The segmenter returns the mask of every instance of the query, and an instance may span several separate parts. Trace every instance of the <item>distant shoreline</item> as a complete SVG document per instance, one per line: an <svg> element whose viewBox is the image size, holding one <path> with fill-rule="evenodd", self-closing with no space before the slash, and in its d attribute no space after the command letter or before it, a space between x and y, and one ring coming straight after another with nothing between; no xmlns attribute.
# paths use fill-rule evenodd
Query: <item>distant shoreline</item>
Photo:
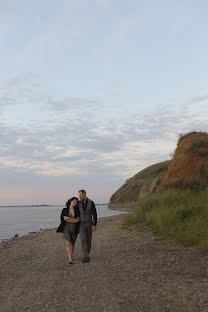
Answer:
<svg viewBox="0 0 208 312"><path fill-rule="evenodd" d="M29 204L31 205L0 205L0 209L2 207L51 207L62 206L66 206L63 204L52 204L54 205L50 204L31 204L33 205ZM109 205L109 203L95 203L96 206L103 205Z"/></svg>

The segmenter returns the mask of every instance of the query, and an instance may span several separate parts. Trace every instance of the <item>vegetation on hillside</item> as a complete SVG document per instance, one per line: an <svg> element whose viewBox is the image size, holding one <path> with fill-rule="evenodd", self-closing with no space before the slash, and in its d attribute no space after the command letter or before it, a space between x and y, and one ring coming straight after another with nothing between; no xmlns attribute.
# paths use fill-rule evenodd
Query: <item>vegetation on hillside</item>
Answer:
<svg viewBox="0 0 208 312"><path fill-rule="evenodd" d="M157 163L146 168L141 171L131 178L132 179L136 180L137 179L157 178L158 178L164 175L165 171L166 171L168 166L170 162L169 159L168 161L164 161L159 163Z"/></svg>
<svg viewBox="0 0 208 312"><path fill-rule="evenodd" d="M183 133L179 134L179 139L178 143L186 138L192 136L190 135L194 135L207 136L207 133L206 132L198 131L191 131L193 132L188 132L184 134Z"/></svg>
<svg viewBox="0 0 208 312"><path fill-rule="evenodd" d="M138 229L149 229L162 238L167 238L173 242L181 243L185 245L196 245L208 248L208 196L207 198L208 187L207 189L196 192L190 190L182 191L171 189L166 190L157 193L151 194L140 202L138 206L135 207L133 213L126 215L123 224L124 227L128 227L133 225Z"/></svg>
<svg viewBox="0 0 208 312"><path fill-rule="evenodd" d="M189 148L189 152L190 151L197 153L201 156L207 158L208 158L208 138L206 135L205 137L201 137L199 140L199 138L195 138L193 139L191 144Z"/></svg>

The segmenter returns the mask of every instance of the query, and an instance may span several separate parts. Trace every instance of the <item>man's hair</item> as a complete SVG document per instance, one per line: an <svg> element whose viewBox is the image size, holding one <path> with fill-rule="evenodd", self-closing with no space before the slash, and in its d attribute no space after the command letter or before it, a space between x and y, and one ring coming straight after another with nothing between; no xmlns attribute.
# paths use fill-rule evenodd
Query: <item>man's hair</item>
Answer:
<svg viewBox="0 0 208 312"><path fill-rule="evenodd" d="M82 189L83 190L78 191L84 194L86 194L86 191Z"/></svg>

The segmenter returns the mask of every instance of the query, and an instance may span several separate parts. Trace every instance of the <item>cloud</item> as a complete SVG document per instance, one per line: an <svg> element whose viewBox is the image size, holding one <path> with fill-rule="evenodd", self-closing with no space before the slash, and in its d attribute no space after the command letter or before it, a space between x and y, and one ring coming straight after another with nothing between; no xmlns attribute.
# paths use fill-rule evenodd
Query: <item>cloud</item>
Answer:
<svg viewBox="0 0 208 312"><path fill-rule="evenodd" d="M16 169L20 168L23 170L27 170L32 171L37 174L42 175L56 176L61 175L72 175L80 173L84 174L84 172L79 172L78 168L76 168L72 166L67 166L67 162L61 162L57 163L46 161L43 162L31 160L30 161L26 161L23 159L19 159L15 157L9 157L3 158L5 157L0 157L0 161L1 167L18 168Z"/></svg>
<svg viewBox="0 0 208 312"><path fill-rule="evenodd" d="M206 128L206 121L189 121L188 117L185 119L178 114L170 115L158 113L158 115L152 116L148 116L143 120L136 119L131 123L128 122L124 123L122 129L115 124L114 129L110 126L110 132L106 124L105 133L109 131L108 135L104 135L98 131L99 125L83 118L80 120L78 126L76 120L66 121L56 125L50 129L46 128L42 125L35 129L27 127L17 127L12 129L2 125L0 129L2 136L1 138L2 148L0 152L0 158L1 166L26 170L42 175L52 175L50 176L65 175L84 174L92 172L108 172L112 174L129 176L135 169L160 160L164 160L174 148L179 133L188 130ZM172 143L172 147L170 149L170 143Z"/></svg>
<svg viewBox="0 0 208 312"><path fill-rule="evenodd" d="M38 81L40 75L36 75L30 72L29 72L22 75L13 77L4 82L0 87L0 106L9 106L13 105L22 104L26 102L29 103L33 101L36 101L38 98L42 97L40 85L37 81Z"/></svg>
<svg viewBox="0 0 208 312"><path fill-rule="evenodd" d="M25 105L26 107L33 106L33 111L35 107L37 112L41 111L51 115L62 114L69 113L69 115L73 116L79 112L87 114L89 111L92 115L99 103L98 99L94 97L64 97L66 98L58 97L52 93L53 91L41 87L39 76L29 72L22 76L16 76L8 80L2 85L0 87L0 106L5 108L11 106L18 105L22 106Z"/></svg>
<svg viewBox="0 0 208 312"><path fill-rule="evenodd" d="M8 115L0 125L0 139L1 143L0 158L0 167L25 172L41 176L78 176L93 175L98 178L103 175L107 177L127 178L141 169L153 163L167 159L175 147L178 138L178 134L194 130L208 131L205 111L192 112L192 106L182 106L180 110L161 106L154 114L150 114L143 117L139 114L122 113L122 108L113 116L109 106L105 106L98 98L94 97L89 98L77 97L60 98L43 89L36 76L30 73L22 77L15 77L6 82L0 90L11 95L11 103L7 98L7 103L21 105L20 103L29 101L30 105L36 104L37 99L41 110L45 112L41 120L38 114L31 122L31 116L23 121L19 120L13 121ZM22 94L20 100L16 101L15 94L21 90ZM208 107L204 105L204 110L208 111Z"/></svg>
<svg viewBox="0 0 208 312"><path fill-rule="evenodd" d="M98 104L97 100L95 99L76 97L70 97L62 99L57 99L53 97L55 96L47 96L44 101L43 99L44 104L42 106L42 110L52 111L62 113L69 111L85 110L89 110L91 108L95 108Z"/></svg>
<svg viewBox="0 0 208 312"><path fill-rule="evenodd" d="M199 102L203 102L208 100L208 96L206 93L206 95L194 97L193 100L192 98L190 102L195 104Z"/></svg>
<svg viewBox="0 0 208 312"><path fill-rule="evenodd" d="M0 157L0 171L6 188L15 187L15 185L21 185L27 188L28 183L34 186L34 194L42 183L47 195L49 188L53 189L62 187L58 201L67 194L67 188L73 193L82 187L98 193L102 189L106 189L105 199L129 178L147 166L170 158L170 154L175 149L179 133L185 133L192 130L208 132L207 119L208 107L205 111L194 113L191 108L183 108L179 111L161 107L158 111L145 116L126 114L124 118L119 115L113 123L111 117L104 121L96 119L91 113L94 108L86 106L86 111L89 115L83 114L76 118L76 113L60 119L60 114L54 115L50 122L45 120L37 120L23 123L6 120L0 124L0 140L1 144ZM18 176L23 181L16 182Z"/></svg>

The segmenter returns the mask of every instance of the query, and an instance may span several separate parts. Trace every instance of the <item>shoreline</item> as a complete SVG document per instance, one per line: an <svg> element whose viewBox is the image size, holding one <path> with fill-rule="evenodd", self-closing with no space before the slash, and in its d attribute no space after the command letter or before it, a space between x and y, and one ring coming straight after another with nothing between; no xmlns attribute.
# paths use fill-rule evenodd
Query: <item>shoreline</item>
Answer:
<svg viewBox="0 0 208 312"><path fill-rule="evenodd" d="M26 235L31 235L36 233L43 232L45 230L55 228L54 225L48 225L49 227L44 228L44 225L42 228L41 225L40 223L40 227L38 230L37 227L27 232L28 231L23 231L26 233L22 234L17 233L22 231L20 231L20 229L15 230L17 231L10 231L13 232L11 237L5 238L1 238L0 241L0 245L6 243L6 242L11 240L15 240ZM117 209L113 209L115 211L115 215L117 215L129 213L129 211L126 211ZM58 227L59 223L59 216L57 216L57 226L55 227ZM107 218L108 216L108 215L106 216L98 217L98 220L102 218ZM112 211L112 209L107 208L111 213ZM98 205L103 206L102 204L97 205L100 206ZM35 207L30 206L33 208ZM47 207L48 209L48 206Z"/></svg>
<svg viewBox="0 0 208 312"><path fill-rule="evenodd" d="M0 246L10 242L20 240L22 238L27 237L31 237L29 236L34 237L36 235L41 234L39 233L44 233L45 231L49 231L51 230L56 231L57 228L58 228L58 224L57 227L54 227L50 228L40 229L37 231L32 231L27 233L23 235L14 236L16 235L16 233L13 237L6 239L2 239L2 241L0 241ZM99 221L101 221L107 218L119 216L123 216L125 214L123 213L119 214L118 214L111 216L107 216L98 218Z"/></svg>

